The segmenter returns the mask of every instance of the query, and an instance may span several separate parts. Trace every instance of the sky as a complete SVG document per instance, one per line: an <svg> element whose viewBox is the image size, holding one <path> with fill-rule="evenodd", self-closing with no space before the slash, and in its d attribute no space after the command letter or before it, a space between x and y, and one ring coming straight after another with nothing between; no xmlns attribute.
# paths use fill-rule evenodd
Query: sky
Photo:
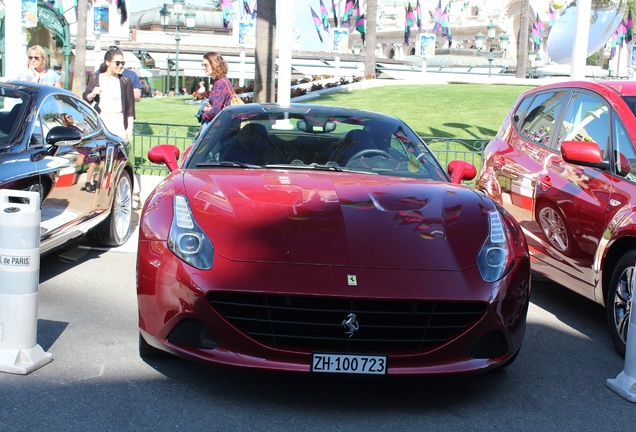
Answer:
<svg viewBox="0 0 636 432"><path fill-rule="evenodd" d="M321 31L324 43L320 41L314 24L312 19L309 4L320 17L320 0L306 0L302 1L292 0L294 11L293 23L294 27L294 35L300 36L301 50L306 51L327 51L328 43L328 35L323 31ZM156 7L160 7L165 3L172 4L172 0L128 0L126 4L130 12L138 11ZM194 6L209 6L210 2L206 0L186 0L186 3ZM232 3L236 12L239 13L242 6L242 1L233 0ZM326 6L332 3L328 0L322 0ZM248 4L252 5L255 0L250 0Z"/></svg>

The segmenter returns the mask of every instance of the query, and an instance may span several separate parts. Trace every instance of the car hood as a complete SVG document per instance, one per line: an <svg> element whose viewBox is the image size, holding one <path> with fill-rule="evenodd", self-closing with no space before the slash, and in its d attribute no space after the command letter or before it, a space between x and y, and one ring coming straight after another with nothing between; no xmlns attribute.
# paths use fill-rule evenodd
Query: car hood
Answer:
<svg viewBox="0 0 636 432"><path fill-rule="evenodd" d="M430 181L364 174L315 171L227 169L186 170L183 174L183 185L196 221L212 241L216 253L232 260L293 263L318 265L441 270L462 270L475 265L477 255L488 233L487 211L482 196L467 187Z"/></svg>

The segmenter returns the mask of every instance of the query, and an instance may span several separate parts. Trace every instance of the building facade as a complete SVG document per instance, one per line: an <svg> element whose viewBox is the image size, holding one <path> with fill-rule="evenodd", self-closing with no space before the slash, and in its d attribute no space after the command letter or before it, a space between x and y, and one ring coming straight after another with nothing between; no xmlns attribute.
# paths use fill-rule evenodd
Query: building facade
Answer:
<svg viewBox="0 0 636 432"><path fill-rule="evenodd" d="M197 23L192 31L183 25L184 16L177 17L170 1L162 8L158 7L129 13L125 21L114 3L106 0L93 0L92 7L88 9L86 40L87 51L86 64L88 72L98 68L106 48L115 44L123 50L127 66L154 81L156 87L170 87L170 80L179 77L193 81L201 77L200 59L202 54L211 50L221 51L230 61L230 77L244 81L253 77L253 45L240 43L235 27L241 19L250 21L236 0L228 29L224 29L222 12L210 7L197 7L192 9ZM523 0L478 0L462 1L458 0L442 1L437 0L407 1L378 0L376 61L404 62L421 56L419 34L432 34L439 3L448 14L446 19L451 37L445 36L441 30L435 34L435 55L426 58L429 66L437 64L454 65L459 64L488 65L487 54L492 53L496 64L505 67L516 65ZM48 50L52 66L72 78L74 70L74 47L78 36L74 0L37 1L39 6L46 6L60 14L69 28L69 48L44 21L30 28L21 27L19 37L13 39L6 34L11 29L5 14L10 5L18 2L0 3L2 76L12 76L15 72L9 60L13 52L23 52L17 63L24 63L26 48L34 44L42 45ZM549 56L546 50L547 31L541 34L538 49L534 52L535 43L532 39L532 24L538 21L547 29L551 21L550 11L555 14L555 18L566 9L570 0L531 0L529 12L529 38L526 42L537 58L547 60ZM305 52L300 50L299 35L292 43L293 58L309 63L313 59L358 61L361 35L351 25L346 51L336 53L327 45L323 51ZM405 38L405 26L409 4L416 15L418 3L420 7L420 26L414 25L409 31L409 39ZM624 0L593 0L593 5L619 3ZM162 26L162 11L170 13L167 26ZM335 2L342 12L344 8L344 0ZM488 28L494 27L494 37L488 38ZM6 44L8 39L19 40L19 44ZM361 10L365 10L367 1L361 0ZM330 16L330 22L333 27L334 21ZM480 49L480 36L483 43Z"/></svg>

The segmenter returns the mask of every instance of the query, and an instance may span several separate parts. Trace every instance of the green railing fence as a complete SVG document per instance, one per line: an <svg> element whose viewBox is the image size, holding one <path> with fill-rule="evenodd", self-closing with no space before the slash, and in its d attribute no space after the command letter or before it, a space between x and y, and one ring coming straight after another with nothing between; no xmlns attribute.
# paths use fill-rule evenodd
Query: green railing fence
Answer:
<svg viewBox="0 0 636 432"><path fill-rule="evenodd" d="M146 175L166 175L168 172L166 166L154 164L148 160L147 155L150 148L159 144L169 144L176 145L183 152L192 142L199 130L199 126L191 126L175 124L153 123L135 122L134 126L131 150L134 168L137 174Z"/></svg>
<svg viewBox="0 0 636 432"><path fill-rule="evenodd" d="M147 157L148 150L155 145L166 143L175 145L183 152L192 142L198 132L199 127L174 124L136 122L134 126L134 135L131 148L136 173L144 175L167 175L167 169L162 165L157 165L150 162ZM489 139L474 139L439 137L422 137L427 144L433 151L444 167L452 160L465 160L475 165L478 171L480 169L482 155Z"/></svg>

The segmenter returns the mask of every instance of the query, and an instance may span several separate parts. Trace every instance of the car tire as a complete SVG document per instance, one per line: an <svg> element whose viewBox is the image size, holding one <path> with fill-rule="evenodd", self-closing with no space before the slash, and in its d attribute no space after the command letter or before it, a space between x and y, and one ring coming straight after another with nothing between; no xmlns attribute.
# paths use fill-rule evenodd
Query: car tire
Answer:
<svg viewBox="0 0 636 432"><path fill-rule="evenodd" d="M158 349L147 343L147 342L144 338L140 332L139 335L139 354L141 358L158 357L164 357L168 355L167 353L163 351Z"/></svg>
<svg viewBox="0 0 636 432"><path fill-rule="evenodd" d="M621 256L614 269L607 290L605 297L606 312L610 335L613 343L618 353L624 356L626 348L627 332L629 327L630 311L630 303L629 299L633 296L634 288L631 284L632 274L635 270L636 254L636 250L630 250Z"/></svg>
<svg viewBox="0 0 636 432"><path fill-rule="evenodd" d="M40 197L40 203L44 202L44 198L48 195L50 188L45 182L39 183L41 182L32 181L22 188L21 190L29 192L35 192L39 193ZM21 203L26 201L20 200Z"/></svg>
<svg viewBox="0 0 636 432"><path fill-rule="evenodd" d="M116 184L114 191L114 195L110 214L107 219L88 233L88 239L91 244L98 246L117 247L125 243L129 236L132 224L132 200L133 190L130 176L127 171L123 171L120 176Z"/></svg>
<svg viewBox="0 0 636 432"><path fill-rule="evenodd" d="M574 249L573 239L564 221L564 217L555 205L551 203L546 203L539 206L536 212L537 221L547 240L551 245L561 253L570 257Z"/></svg>

